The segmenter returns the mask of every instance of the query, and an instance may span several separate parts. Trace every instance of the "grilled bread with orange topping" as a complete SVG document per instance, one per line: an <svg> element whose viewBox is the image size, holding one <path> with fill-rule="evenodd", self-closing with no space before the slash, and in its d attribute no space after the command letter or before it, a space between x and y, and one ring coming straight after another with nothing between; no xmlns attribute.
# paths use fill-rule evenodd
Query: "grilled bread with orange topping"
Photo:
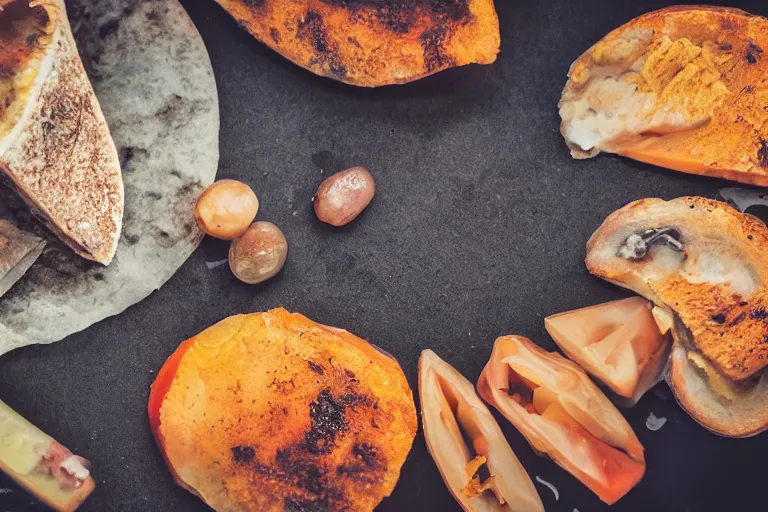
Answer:
<svg viewBox="0 0 768 512"><path fill-rule="evenodd" d="M151 389L148 408L151 428L168 465L180 485L202 498L209 506L220 511L281 512L285 510L371 511L393 490L416 433L417 422L412 393L397 362L363 340L347 332L322 326L300 315L278 309L271 312L230 317L183 343L162 367Z"/></svg>
<svg viewBox="0 0 768 512"><path fill-rule="evenodd" d="M499 51L500 40L499 23L492 0L454 0L443 2L428 0L414 0L407 2L396 0L382 0L374 2L367 0L265 0L257 2L245 0L217 0L240 24L259 40L291 61L317 74L354 85L369 87L406 83L449 68L473 63L488 64L494 62Z"/></svg>
<svg viewBox="0 0 768 512"><path fill-rule="evenodd" d="M638 17L607 35L574 62L560 103L561 131L575 158L590 158L603 151L620 154L641 161L684 172L722 178L768 187L768 109L768 24L768 20L737 9L700 6L678 6L660 10Z"/></svg>

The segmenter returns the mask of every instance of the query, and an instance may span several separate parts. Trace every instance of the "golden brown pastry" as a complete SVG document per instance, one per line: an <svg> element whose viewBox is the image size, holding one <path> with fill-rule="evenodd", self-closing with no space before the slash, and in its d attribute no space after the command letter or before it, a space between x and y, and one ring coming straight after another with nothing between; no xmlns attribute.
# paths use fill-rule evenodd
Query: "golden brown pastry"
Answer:
<svg viewBox="0 0 768 512"><path fill-rule="evenodd" d="M768 187L768 75L768 20L737 9L700 6L677 6L646 14L611 32L573 63L560 104L561 130L575 158L590 158L603 151L620 154L638 160L684 172L724 178Z"/></svg>
<svg viewBox="0 0 768 512"><path fill-rule="evenodd" d="M148 405L151 428L177 483L200 497L215 510L265 512L290 510L371 511L393 490L416 433L417 422L412 393L398 362L349 332L322 326L300 315L279 309L268 312L230 317L183 343L162 367L152 388Z"/></svg>
<svg viewBox="0 0 768 512"><path fill-rule="evenodd" d="M374 2L363 0L328 1L324 0L217 0L239 23L258 39L293 62L317 74L354 85L370 87L406 83L449 68L474 63L489 64L495 61L500 45L499 23L492 0L409 1L385 0Z"/></svg>

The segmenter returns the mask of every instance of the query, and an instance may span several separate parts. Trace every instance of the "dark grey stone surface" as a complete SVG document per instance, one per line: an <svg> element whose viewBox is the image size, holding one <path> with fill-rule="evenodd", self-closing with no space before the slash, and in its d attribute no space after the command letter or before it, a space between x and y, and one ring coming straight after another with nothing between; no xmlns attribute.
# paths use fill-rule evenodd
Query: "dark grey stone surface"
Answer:
<svg viewBox="0 0 768 512"><path fill-rule="evenodd" d="M396 355L415 389L417 356L422 348L431 348L472 380L477 378L496 336L513 333L529 336L550 349L554 346L544 331L542 319L548 314L621 297L625 293L588 275L583 264L585 241L606 215L628 201L647 196L714 195L725 182L682 175L606 155L584 163L571 160L559 134L556 106L569 64L594 41L633 16L667 4L661 1L497 1L502 27L502 52L496 65L453 70L407 86L377 90L359 90L316 77L286 61L249 37L212 1L183 1L207 42L217 76L221 102L221 176L249 181L263 202L259 217L282 227L290 244L288 263L279 277L259 287L240 285L223 266L210 271L205 262L222 259L222 246L205 243L166 286L130 310L53 346L27 348L0 358L0 398L77 452L91 459L99 487L82 511L205 511L198 499L174 485L151 438L145 412L148 390L157 370L179 342L228 315L284 306L324 323L346 328ZM678 408L662 384L626 414L646 448L648 471L640 485L611 509L619 511L684 511L763 510L767 437L728 441L705 432ZM368 165L377 179L377 195L368 211L345 229L330 229L315 221L309 200L325 175L353 165ZM380 506L381 511L458 511L418 435L394 495ZM548 511L600 511L608 508L553 462L536 457L514 429L501 420L510 442L530 474L554 484L561 493L558 502L545 487L536 484ZM27 500L13 501L0 493L0 511L33 510ZM644 426L650 411L669 420L655 433ZM764 0L731 3L768 16Z"/></svg>

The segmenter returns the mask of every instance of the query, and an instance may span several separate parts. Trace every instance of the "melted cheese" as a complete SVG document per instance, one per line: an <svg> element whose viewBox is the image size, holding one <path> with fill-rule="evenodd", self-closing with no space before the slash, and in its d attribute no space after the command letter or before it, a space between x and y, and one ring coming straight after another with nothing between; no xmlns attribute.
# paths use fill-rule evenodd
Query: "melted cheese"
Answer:
<svg viewBox="0 0 768 512"><path fill-rule="evenodd" d="M711 389L718 395L723 398L730 401L736 399L736 388L734 384L729 381L723 376L699 354L692 352L687 352L688 360L705 374Z"/></svg>

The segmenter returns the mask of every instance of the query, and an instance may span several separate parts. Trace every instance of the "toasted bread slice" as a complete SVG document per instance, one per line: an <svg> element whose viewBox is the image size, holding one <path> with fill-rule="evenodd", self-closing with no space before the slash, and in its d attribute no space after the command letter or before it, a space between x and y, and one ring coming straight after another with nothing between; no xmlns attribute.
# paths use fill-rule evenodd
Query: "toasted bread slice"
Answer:
<svg viewBox="0 0 768 512"><path fill-rule="evenodd" d="M267 312L230 317L183 343L161 368L150 392L148 408L151 429L169 467L179 485L201 497L212 509L236 512L281 512L285 510L372 511L394 488L418 427L412 393L398 362L351 333L322 326L298 314L279 309Z"/></svg>
<svg viewBox="0 0 768 512"><path fill-rule="evenodd" d="M764 108L768 101L768 20L737 9L699 6L679 6L648 13L611 32L573 63L560 104L561 130L575 158L589 158L603 151L620 154L638 160L684 172L718 177L768 187L768 112Z"/></svg>
<svg viewBox="0 0 768 512"><path fill-rule="evenodd" d="M123 184L117 152L98 102L78 54L62 0L0 0L0 90L0 170L43 223L77 253L85 258L105 264L109 264L115 253L121 231L123 211Z"/></svg>
<svg viewBox="0 0 768 512"><path fill-rule="evenodd" d="M660 381L671 346L669 337L662 334L652 313L649 301L638 296L553 315L545 319L545 328L567 356L601 381L617 394L634 403L651 387Z"/></svg>
<svg viewBox="0 0 768 512"><path fill-rule="evenodd" d="M424 350L419 360L419 391L423 429L427 446L449 490L465 511L474 512L544 512L544 507L533 483L507 442L498 424L487 407L478 396L472 384L431 350ZM484 466L489 476L482 481L478 470Z"/></svg>
<svg viewBox="0 0 768 512"><path fill-rule="evenodd" d="M495 61L500 45L499 21L492 0L454 0L447 2L416 0L405 2L394 0L366 1L286 0L217 0L240 24L259 40L291 61L317 74L358 86L372 87L409 82L448 68L474 63L489 64Z"/></svg>
<svg viewBox="0 0 768 512"><path fill-rule="evenodd" d="M594 492L606 503L613 504L633 488L643 477L645 470L644 450L632 429L620 413L579 366L556 353L549 353L538 347L529 339L517 336L505 336L496 340L491 357L483 371L477 385L480 396L497 409L520 431L533 448L547 455Z"/></svg>
<svg viewBox="0 0 768 512"><path fill-rule="evenodd" d="M593 274L641 294L669 313L674 319L673 336L676 344L669 381L683 406L703 425L721 434L738 436L756 433L767 426L750 427L760 415L739 416L739 412L752 410L746 404L758 404L768 382L763 376L768 357L768 228L756 218L739 212L724 203L703 198L686 197L669 201L646 199L634 202L611 214L587 243L586 266ZM682 376L691 374L694 368L708 383L706 396L701 386L683 386ZM716 409L703 405L714 400L720 401L724 408ZM717 411L726 410L732 411L726 419ZM686 351L686 357L680 356L680 350Z"/></svg>

